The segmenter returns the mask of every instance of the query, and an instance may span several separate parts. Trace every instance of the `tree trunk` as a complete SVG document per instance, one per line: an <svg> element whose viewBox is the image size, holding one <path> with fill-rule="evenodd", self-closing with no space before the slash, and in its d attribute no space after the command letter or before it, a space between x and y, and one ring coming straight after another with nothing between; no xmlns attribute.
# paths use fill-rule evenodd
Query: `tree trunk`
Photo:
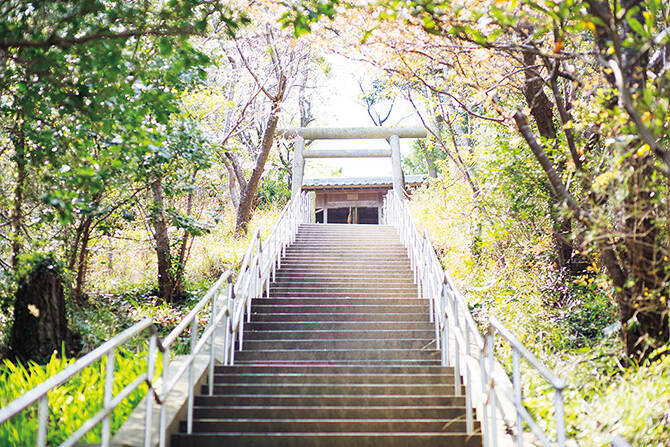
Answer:
<svg viewBox="0 0 670 447"><path fill-rule="evenodd" d="M76 228L74 235L74 239L71 245L68 249L67 253L68 264L68 268L70 271L74 271L77 262L79 251L79 245L81 238L82 232L86 219L82 218Z"/></svg>
<svg viewBox="0 0 670 447"><path fill-rule="evenodd" d="M254 201L258 190L258 186L267 160L274 141L275 133L279 117L280 106L282 102L287 79L282 75L280 81L277 95L272 100L272 108L262 140L261 150L256 159L256 163L253 171L250 177L240 195L240 203L237 211L235 232L240 233L244 232L250 219Z"/></svg>
<svg viewBox="0 0 670 447"><path fill-rule="evenodd" d="M73 297L80 305L84 304L84 297L83 293L85 285L87 272L87 266L89 251L89 245L92 232L95 226L93 217L88 213L83 219L77 230L77 236L70 267L71 271L74 266L72 263L77 257L76 266L76 276L75 285L73 291ZM100 204L103 194L99 192L94 194L91 199L92 208L97 208Z"/></svg>
<svg viewBox="0 0 670 447"><path fill-rule="evenodd" d="M59 270L54 264L53 259L49 257L45 257L34 265L29 273L19 281L14 307L14 321L10 336L10 350L12 355L24 362L31 360L41 364L46 363L54 351L60 351L68 336L63 279Z"/></svg>
<svg viewBox="0 0 670 447"><path fill-rule="evenodd" d="M184 274L189 251L190 251L189 240L190 235L187 229L184 229L179 245L178 258L175 265L173 267L173 279L174 283L173 288L179 292L179 295L183 295L184 289ZM188 194L187 198L186 215L187 217L191 217L193 207L194 189L191 189ZM195 184L198 171L195 169L191 178L191 184Z"/></svg>
<svg viewBox="0 0 670 447"><path fill-rule="evenodd" d="M87 265L88 251L88 247L90 239L91 229L92 231L91 225L93 220L91 216L85 216L81 230L81 240L78 255L79 253L77 264L77 272L74 289L73 290L73 297L76 302L81 305L84 301L83 296L83 289L85 284Z"/></svg>
<svg viewBox="0 0 670 447"><path fill-rule="evenodd" d="M663 242L664 237L656 220L654 197L660 193L649 186L649 180L655 172L652 156L644 157L629 157L625 160L630 166L632 175L629 181L627 198L624 200L622 213L623 245L621 257L627 267L628 277L620 291L618 300L621 316L623 338L628 355L643 359L652 351L670 340L670 332L668 324L668 293L666 285L668 278L666 257ZM632 147L638 147L641 143L637 141Z"/></svg>
<svg viewBox="0 0 670 447"><path fill-rule="evenodd" d="M155 247L157 256L158 284L159 294L165 301L171 302L182 293L180 290L175 290L172 268L172 259L171 254L167 220L165 215L164 202L164 197L161 178L156 178L151 185L153 202L152 219L154 230Z"/></svg>
<svg viewBox="0 0 670 447"><path fill-rule="evenodd" d="M432 153L423 141L419 141L418 144L424 156L426 163L429 177L434 178L438 177L437 171Z"/></svg>
<svg viewBox="0 0 670 447"><path fill-rule="evenodd" d="M237 209L239 205L240 196L239 189L234 170L232 166L229 161L223 158L223 163L226 168L228 172L228 183L229 195L232 202L234 208Z"/></svg>
<svg viewBox="0 0 670 447"><path fill-rule="evenodd" d="M526 70L524 70L525 78L523 92L526 101L541 136L550 140L556 140L557 134L554 122L553 103L545 93L543 89L543 82L541 78L532 67L536 64L536 54L528 51L523 53L523 60ZM568 217L561 216L560 210L561 206L557 197L552 195L548 203L552 219L552 231L551 238L554 263L560 277L565 274L572 275L571 263L573 248L569 240L572 230L572 220ZM563 172L564 166L557 166L558 171Z"/></svg>
<svg viewBox="0 0 670 447"><path fill-rule="evenodd" d="M23 214L22 210L24 198L24 192L26 176L26 167L27 163L25 143L25 136L23 130L23 119L20 113L17 119L17 129L12 135L12 141L15 152L15 160L17 171L17 176L14 191L14 200L12 216L12 242L11 240L12 255L11 262L15 272L18 266L18 260L22 247L21 234L23 223Z"/></svg>
<svg viewBox="0 0 670 447"><path fill-rule="evenodd" d="M526 69L524 70L525 78L523 93L527 104L538 128L540 135L548 139L556 139L557 136L553 120L553 104L543 90L543 82L540 76L532 68L536 62L536 57L535 53L529 51L523 53L523 59Z"/></svg>
<svg viewBox="0 0 670 447"><path fill-rule="evenodd" d="M602 256L617 292L616 297L622 325L622 336L627 355L639 361L645 358L656 348L668 343L670 336L667 280L668 276L668 262L666 257L668 241L654 198L667 192L653 188L656 161L650 154L643 156L629 155L625 157L621 172L630 172L623 205L616 213L621 218L618 227L623 234L618 249L601 250ZM626 99L636 96L645 83L649 57L649 48L626 45L620 49L622 57L608 53L611 48L621 45L634 32L624 17L621 27L612 28L595 23L595 45L603 61L614 61L618 63L623 74L622 85L618 85L614 72L608 67L601 72L617 93L612 95L606 106L612 109L621 101L632 119L631 113L625 105ZM607 5L597 1L588 1L590 12L601 19L603 23L611 23L612 12ZM628 10L634 6L639 6L636 18L643 21L644 5L637 0L622 2L623 9ZM629 144L627 149L631 154L642 144L643 134L638 127L639 138Z"/></svg>
<svg viewBox="0 0 670 447"><path fill-rule="evenodd" d="M595 239L602 260L616 290L616 299L619 309L624 347L628 356L639 361L647 357L655 348L660 347L670 341L668 306L669 293L665 285L668 279L666 253L667 241L656 219L654 199L661 191L655 191L649 186L655 162L648 153L645 157L627 156L622 172L631 172L627 186L627 195L617 213L620 221L615 227L623 233L623 237L613 232L609 226L602 228L602 223L592 215L590 209L577 203L567 190L547 155L532 134L524 116L519 110L514 117L520 132L528 143L550 182L556 195L566 203L576 219L588 229L597 232ZM630 144L629 150L639 146L641 141L637 140Z"/></svg>

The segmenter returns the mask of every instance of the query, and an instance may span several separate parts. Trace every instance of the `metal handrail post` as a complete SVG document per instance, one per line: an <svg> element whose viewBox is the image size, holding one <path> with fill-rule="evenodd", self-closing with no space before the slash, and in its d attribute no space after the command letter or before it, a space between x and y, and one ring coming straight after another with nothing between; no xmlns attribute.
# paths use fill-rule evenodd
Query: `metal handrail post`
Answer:
<svg viewBox="0 0 670 447"><path fill-rule="evenodd" d="M521 408L522 404L522 391L521 386L520 363L519 354L517 349L514 346L512 351L513 369L513 381L514 401L516 416L516 439L518 447L523 447L523 437Z"/></svg>
<svg viewBox="0 0 670 447"><path fill-rule="evenodd" d="M488 402L490 409L490 422L492 446L497 447L496 408L495 382L494 375L495 362L494 355L494 345L493 332L490 327L486 335L486 343L490 375L489 378Z"/></svg>
<svg viewBox="0 0 670 447"><path fill-rule="evenodd" d="M441 359L441 365L444 367L448 366L449 362L448 361L447 352L444 348L447 344L447 335L446 318L447 317L443 316L442 321L440 332L440 336L442 340Z"/></svg>
<svg viewBox="0 0 670 447"><path fill-rule="evenodd" d="M187 433L191 435L193 428L193 421L194 381L194 374L193 365L192 361L189 365L188 378L188 397L187 420ZM191 325L190 353L193 355L197 341L197 333L198 329L197 318L193 318Z"/></svg>
<svg viewBox="0 0 670 447"><path fill-rule="evenodd" d="M238 346L238 350L241 351L243 350L244 332L244 315L242 314L238 323L237 330ZM244 300L249 300L248 290L247 295ZM245 306L245 304L241 302L240 306Z"/></svg>
<svg viewBox="0 0 670 447"><path fill-rule="evenodd" d="M49 415L48 399L48 395L46 394L38 401L38 434L36 443L37 447L46 447L47 441L47 434Z"/></svg>
<svg viewBox="0 0 670 447"><path fill-rule="evenodd" d="M114 379L114 371L115 349L111 349L106 355L107 364L106 365L105 382L103 394L103 408L107 410L112 399ZM111 439L111 428L110 413L104 417L102 424L101 437L101 447L108 447Z"/></svg>
<svg viewBox="0 0 670 447"><path fill-rule="evenodd" d="M165 447L167 443L166 440L167 418L167 408L166 403L164 400L160 402L159 427L159 447ZM163 353L163 363L162 386L162 392L167 390L169 374L168 375L170 360L170 351L168 346Z"/></svg>
<svg viewBox="0 0 670 447"><path fill-rule="evenodd" d="M562 389L558 388L555 391L555 415L557 435L557 443L558 447L564 447L566 442L565 421L564 406L562 393Z"/></svg>
<svg viewBox="0 0 670 447"><path fill-rule="evenodd" d="M454 336L454 359L455 383L456 383L455 390L456 396L460 396L461 394L460 377L461 379L460 362L460 347L456 335L459 331L458 316L457 308L454 301L453 317L452 320L453 320L454 330L453 328Z"/></svg>
<svg viewBox="0 0 670 447"><path fill-rule="evenodd" d="M215 349L215 343L216 329L210 338L210 351L209 355L208 378L208 392L211 397L213 395L214 387L213 383L214 381L214 371ZM216 302L221 293L219 292L212 298L211 307L211 315L209 324L211 326L215 325L215 317L217 314L217 309Z"/></svg>
<svg viewBox="0 0 670 447"><path fill-rule="evenodd" d="M471 375L470 364L466 362L466 369L465 382L466 390L465 388L466 406L466 430L468 434L472 434L474 430L473 410L471 390Z"/></svg>
<svg viewBox="0 0 670 447"><path fill-rule="evenodd" d="M157 334L152 333L149 340L149 345L147 361L147 379L151 384L153 381L155 370L155 362L157 355ZM145 447L152 447L152 429L153 421L152 423L153 403L154 399L149 396L149 389L146 399L145 429L144 444Z"/></svg>
<svg viewBox="0 0 670 447"><path fill-rule="evenodd" d="M223 364L225 365L229 365L230 347L229 349L230 339L230 333L231 333L230 329L231 319L228 315L225 320L224 327L224 341Z"/></svg>
<svg viewBox="0 0 670 447"><path fill-rule="evenodd" d="M482 432L483 436L483 443L484 447L490 447L490 428L487 404L491 403L485 401L487 394L487 384L489 380L485 364L486 340L485 338L484 344L481 348L480 352L479 361L481 384L482 408L482 418L483 428Z"/></svg>
<svg viewBox="0 0 670 447"><path fill-rule="evenodd" d="M229 365L234 365L235 355L235 345L236 333L237 333L231 321L231 339L230 348Z"/></svg>
<svg viewBox="0 0 670 447"><path fill-rule="evenodd" d="M449 315L446 308L442 309L444 321L444 332L443 349L445 353L446 364L451 364L450 345L449 338L450 340L451 329L450 324L451 324Z"/></svg>

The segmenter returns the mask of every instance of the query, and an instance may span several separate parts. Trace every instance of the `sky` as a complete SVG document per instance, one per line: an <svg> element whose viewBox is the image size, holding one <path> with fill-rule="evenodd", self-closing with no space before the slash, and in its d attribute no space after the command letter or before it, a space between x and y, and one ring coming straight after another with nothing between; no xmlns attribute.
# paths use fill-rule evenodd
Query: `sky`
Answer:
<svg viewBox="0 0 670 447"><path fill-rule="evenodd" d="M331 67L331 75L318 86L317 100L313 105L313 114L316 120L312 127L366 127L374 125L359 97L360 93L358 79L374 79L377 75L359 62L355 63L341 56L332 55L326 58ZM324 172L342 167L342 176L349 177L391 176L391 162L390 158L329 159L306 159L305 178L324 176ZM388 143L384 140L317 140L306 149L317 148L341 149L354 148L388 148ZM412 106L405 100L397 98L393 110L385 126L422 126L420 121L413 112ZM411 151L412 139L401 139L401 152L408 155Z"/></svg>

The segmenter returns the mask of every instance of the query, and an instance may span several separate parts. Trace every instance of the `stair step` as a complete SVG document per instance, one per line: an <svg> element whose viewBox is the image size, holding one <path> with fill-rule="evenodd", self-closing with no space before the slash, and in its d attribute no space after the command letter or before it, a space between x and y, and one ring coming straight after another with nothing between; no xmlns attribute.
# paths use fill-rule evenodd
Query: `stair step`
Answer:
<svg viewBox="0 0 670 447"><path fill-rule="evenodd" d="M195 396L194 403L198 406L221 406L225 405L244 406L257 406L261 405L276 406L285 406L289 405L302 406L356 406L360 407L373 406L465 406L465 396L457 396L451 395L440 396L432 395L310 395L283 395L279 394L263 395L217 395L211 396L205 395Z"/></svg>
<svg viewBox="0 0 670 447"><path fill-rule="evenodd" d="M402 249L381 249L377 247L335 248L322 247L318 249L297 248L287 249L284 253L283 259L289 259L303 257L313 257L317 259L333 258L339 256L344 261L357 258L366 259L378 259L378 258L401 261L409 260L406 250Z"/></svg>
<svg viewBox="0 0 670 447"><path fill-rule="evenodd" d="M317 282L321 280L338 282L349 281L363 282L376 281L380 282L386 280L393 281L401 279L409 284L413 284L413 277L411 273L402 273L402 277L394 271L390 272L385 272L377 270L371 270L366 272L363 267L359 268L353 268L349 270L345 270L330 268L322 268L312 265L309 267L288 270L284 270L284 266L278 271L273 279L277 281L289 280L292 281L297 279L308 282Z"/></svg>
<svg viewBox="0 0 670 447"><path fill-rule="evenodd" d="M375 280L377 281L386 280L398 282L405 282L413 284L413 275L411 271L397 271L399 270L383 271L378 269L362 268L348 268L340 267L336 269L321 269L324 271L312 270L289 269L282 265L282 268L276 271L274 278L277 281L291 281L296 280L313 282L321 280L338 282L345 281L347 277L354 275L359 280L363 282L370 280ZM309 265L314 268L319 266Z"/></svg>
<svg viewBox="0 0 670 447"><path fill-rule="evenodd" d="M436 395L445 396L456 395L455 386L451 384L436 384L432 383L422 384L334 384L324 383L314 384L292 383L282 383L280 387L275 384L257 383L235 383L231 384L218 383L214 384L214 395L291 395L326 396L353 395L386 396L390 395L397 396L407 395L418 396L432 396ZM201 392L208 393L208 385L203 385ZM459 394L464 395L463 388Z"/></svg>
<svg viewBox="0 0 670 447"><path fill-rule="evenodd" d="M271 287L283 287L295 285L310 285L334 287L343 286L348 287L352 287L352 282L345 277L347 276L336 275L316 277L306 277L302 275L295 275L291 276L279 276L271 283ZM413 283L411 277L398 279L391 277L385 277L383 278L378 275L370 275L367 279L358 274L356 281L357 284L382 284L386 286L399 287L417 287Z"/></svg>
<svg viewBox="0 0 670 447"><path fill-rule="evenodd" d="M278 298L284 299L291 298L310 298L317 299L321 298L325 299L330 298L353 299L363 298L382 299L394 298L405 299L419 299L418 294L411 295L407 293L399 293L395 294L383 293L353 293L331 294L306 293L302 294L282 294L274 295L271 290L270 297L271 299ZM257 299L262 297L256 297Z"/></svg>
<svg viewBox="0 0 670 447"><path fill-rule="evenodd" d="M377 270L382 270L385 268L406 268L410 266L409 259L390 258L382 254L373 256L373 255L361 257L348 257L335 254L322 253L311 255L307 254L295 255L281 259L282 266L288 266L302 264L309 264L318 263L319 266L367 266L374 265Z"/></svg>
<svg viewBox="0 0 670 447"><path fill-rule="evenodd" d="M305 340L282 340L278 339L268 340L244 340L244 349L249 351L258 350L279 350L306 349L318 350L335 349L403 349L410 350L435 349L435 339L407 339L403 338L393 339L366 339L362 340L354 339L315 339Z"/></svg>
<svg viewBox="0 0 670 447"><path fill-rule="evenodd" d="M320 374L316 373L306 374L276 373L249 373L245 374L239 373L216 373L214 379L214 383L259 383L272 384L295 383L299 382L305 384L413 384L417 383L426 384L445 384L453 386L454 382L454 374L347 374L343 373L337 374Z"/></svg>
<svg viewBox="0 0 670 447"><path fill-rule="evenodd" d="M193 432L204 432L208 433L225 432L263 433L272 432L290 433L294 432L303 433L315 432L320 433L347 432L353 433L358 432L385 432L396 433L400 432L465 433L466 429L464 419L416 419L412 420L402 419L365 419L361 420L353 419L326 420L320 419L234 419L196 419L193 424ZM186 431L186 423L182 422L180 429L181 433Z"/></svg>
<svg viewBox="0 0 670 447"><path fill-rule="evenodd" d="M417 288L413 286L409 286L395 287L388 284L375 284L351 286L352 285L342 285L336 286L323 284L305 283L296 283L289 285L277 285L269 287L271 292L280 295L302 294L306 293L311 294L349 294L353 293L360 294L406 294L411 296L417 294Z"/></svg>
<svg viewBox="0 0 670 447"><path fill-rule="evenodd" d="M338 252L349 252L354 251L368 253L381 253L379 252L387 253L402 254L406 255L407 251L405 247L399 243L394 244L390 243L381 244L376 246L368 246L357 244L343 244L341 240L338 243L326 244L316 241L309 241L311 242L299 243L295 243L285 249L285 253L307 252L316 253L323 252L324 250Z"/></svg>
<svg viewBox="0 0 670 447"><path fill-rule="evenodd" d="M350 407L344 406L262 406L258 407L248 406L213 406L209 407L194 407L194 418L200 419L211 418L294 418L331 419L369 419L400 418L452 419L465 417L465 407L453 406L396 406L362 407L354 406Z"/></svg>
<svg viewBox="0 0 670 447"><path fill-rule="evenodd" d="M226 445L232 445L236 447L304 447L308 446L319 447L342 447L346 446L369 447L441 447L448 446L471 447L481 447L482 443L481 435L469 435L456 433L269 433L257 434L235 433L196 433L191 435L181 434L173 434L171 447L220 447Z"/></svg>
<svg viewBox="0 0 670 447"><path fill-rule="evenodd" d="M308 280L292 277L294 278L278 278L270 284L270 287L276 288L281 287L285 288L290 287L307 287L320 289L327 288L350 288L358 290L369 288L377 289L382 288L411 289L416 289L415 285L404 280L394 280L390 278L382 282L377 278L370 277L369 281L356 282L355 285L345 278L339 277L335 277L324 279L320 281Z"/></svg>
<svg viewBox="0 0 670 447"><path fill-rule="evenodd" d="M327 338L332 339L356 340L377 339L399 339L403 338L414 339L429 339L434 338L435 334L434 329L430 328L425 330L357 330L267 330L259 331L247 330L248 326L245 326L244 337L244 341L259 340L302 340L323 339Z"/></svg>
<svg viewBox="0 0 670 447"><path fill-rule="evenodd" d="M255 373L276 374L286 373L295 374L329 374L333 375L346 374L384 374L388 375L423 374L449 374L453 375L454 371L452 367L433 366L424 366L420 367L414 366L390 365L368 366L345 365L341 366L318 365L306 366L288 364L283 366L253 365L233 365L225 366L219 365L215 366L215 374L251 374Z"/></svg>
<svg viewBox="0 0 670 447"><path fill-rule="evenodd" d="M354 298L411 298L413 297L418 298L417 291L401 291L355 292L319 291L279 291L275 293L271 287L270 292L270 297L276 297L281 298L294 297L315 298L322 297L327 298L331 297Z"/></svg>
<svg viewBox="0 0 670 447"><path fill-rule="evenodd" d="M242 365L251 365L256 364L272 366L285 366L293 364L300 365L309 365L348 366L373 366L388 365L411 366L440 366L441 360L400 359L380 359L374 360L370 359L360 360L344 359L306 360L302 359L252 360L236 359L236 363Z"/></svg>
<svg viewBox="0 0 670 447"><path fill-rule="evenodd" d="M258 323L267 322L304 322L308 321L319 322L348 322L387 321L398 322L405 321L414 322L429 321L428 312L420 313L325 313L321 312L315 313L302 312L298 313L254 313L251 320Z"/></svg>
<svg viewBox="0 0 670 447"><path fill-rule="evenodd" d="M440 358L440 352L435 350L416 350L394 349L340 349L336 350L270 350L242 351L236 354L236 359L241 360L254 360L258 361L269 360L308 360L312 361L319 360L370 360L374 361L381 360L431 360Z"/></svg>
<svg viewBox="0 0 670 447"><path fill-rule="evenodd" d="M311 330L324 330L335 331L339 330L354 331L393 330L427 330L434 331L434 324L427 322L384 322L377 321L355 322L314 322L310 321L288 322L256 322L252 320L251 323L246 323L244 327L248 330L262 331L267 330L279 330L283 331L290 330L306 331Z"/></svg>
<svg viewBox="0 0 670 447"><path fill-rule="evenodd" d="M263 300L255 299L252 303L252 313L262 314L263 313L335 313L340 314L346 312L353 314L360 313L366 314L375 313L399 313L403 312L410 313L426 313L429 308L428 302L422 301L414 300L415 304L410 305L406 304L392 304L366 305L344 302L339 305L326 304L320 305L313 304L307 305L306 304L294 305L278 304L271 301L275 300Z"/></svg>
<svg viewBox="0 0 670 447"><path fill-rule="evenodd" d="M374 306L377 308L384 308L392 306L420 306L426 310L428 307L428 300L419 300L415 298L406 299L398 298L359 298L355 299L347 298L278 298L266 299L261 297L253 300L252 307L259 306L285 306L307 308L310 306L318 307L327 306L331 306L347 308L353 307L359 310L359 306Z"/></svg>
<svg viewBox="0 0 670 447"><path fill-rule="evenodd" d="M362 236L346 235L303 235L297 237L293 246L300 247L304 247L321 246L329 248L350 248L354 249L359 248L381 248L400 249L407 249L403 244L399 243L397 237L382 235L366 235Z"/></svg>

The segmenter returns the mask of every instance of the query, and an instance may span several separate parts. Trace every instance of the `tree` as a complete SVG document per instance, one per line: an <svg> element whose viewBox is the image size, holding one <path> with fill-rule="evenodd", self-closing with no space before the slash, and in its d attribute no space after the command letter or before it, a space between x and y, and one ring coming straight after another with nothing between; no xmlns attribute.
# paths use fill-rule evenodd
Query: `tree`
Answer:
<svg viewBox="0 0 670 447"><path fill-rule="evenodd" d="M85 283L87 259L91 238L118 225L122 212L147 186L135 184L137 171L145 169L146 154L163 145L165 127L179 108L178 93L195 79L202 77L209 60L189 43L189 37L204 32L211 20L231 31L242 21L217 4L198 0L179 2L90 2L13 0L0 4L0 120L3 148L0 154L11 175L1 183L4 192L0 212L7 224L0 226L0 239L8 241L9 255L3 250L1 265L15 277L21 254L36 251L53 251L62 255L74 278L73 298L81 304Z"/></svg>
<svg viewBox="0 0 670 447"><path fill-rule="evenodd" d="M141 181L150 183L150 197L148 201L148 208L145 212L151 225L150 232L154 240L157 259L158 289L160 296L168 302L172 302L184 297L184 274L192 239L207 232L208 227L193 216L193 204L196 181L199 174L211 164L212 156L208 146L194 123L177 118L170 126L167 140L161 150L156 152L150 162L152 169L145 180L145 173L141 171ZM174 205L174 199L185 196L185 203L183 211ZM166 189L170 198L173 205L169 206L166 196Z"/></svg>
<svg viewBox="0 0 670 447"><path fill-rule="evenodd" d="M655 2L615 2L613 6L595 1L563 2L557 8L547 9L529 4L520 4L521 11L527 11L526 19L520 23L512 18L520 11L505 7L474 11L474 19L492 18L491 26L483 27L459 24L449 18L423 10L424 27L433 33L449 35L491 50L507 52L513 58L522 60L525 80L523 93L541 138L536 138L521 107L514 113L514 122L545 173L556 197L582 225L595 245L615 287L626 350L631 357L642 358L670 339L667 304L668 266L667 261L668 235L662 203L668 200L666 187L668 130L661 124L667 116L667 106L650 98L667 98L667 74L661 66L651 64L648 55L657 49L664 52L667 44L655 42L658 20L666 20ZM589 44L583 32L593 28L592 50L600 64L599 84L607 92L605 96L591 99L600 109L599 131L583 125L580 133L574 133L575 119L572 113L571 89L577 80L565 67L580 61L575 51ZM572 191L563 181L567 164L561 163L560 150L565 150L572 171L579 181ZM605 192L598 183L616 171L622 175L623 187L611 184ZM557 141L552 110L557 110L564 141ZM597 141L604 132L626 143L613 144ZM617 166L596 163L604 158L617 157ZM582 33L573 32L576 23L583 25ZM544 88L552 93L552 102L544 92ZM574 198L576 193L586 198L578 201ZM643 122L641 116L647 114L649 123ZM621 124L621 117L630 121ZM435 22L425 22L429 16Z"/></svg>
<svg viewBox="0 0 670 447"><path fill-rule="evenodd" d="M207 49L213 57L220 61L220 69L210 73L211 86L207 89L216 95L217 101L204 104L196 102L190 103L195 115L205 117L205 133L216 145L217 157L228 175L229 194L236 211L236 232L241 232L245 229L258 197L258 191L271 151L275 144L275 132L282 110L288 99L296 95L300 99L298 104L307 114L309 106L305 98L308 70L315 62L310 49L305 43L291 38L287 31L280 29L276 22L277 14L273 11L256 11L252 8L249 13L254 19L254 26L250 26L239 32L235 39L230 40L221 35L217 42L210 42Z"/></svg>
<svg viewBox="0 0 670 447"><path fill-rule="evenodd" d="M383 34L387 48L396 46L396 64L392 69L401 76L438 81L429 86L455 101L473 117L515 128L528 146L553 197L550 213L557 225L552 228L561 235L570 232L568 221L578 222L574 236L587 242L606 269L615 288L626 352L632 358L643 358L670 339L668 320L668 268L667 187L670 157L668 150L668 91L670 71L662 60L670 43L667 12L658 0L601 2L597 1L469 3L467 9L455 1L437 4L409 0L383 3L380 26L364 36L369 40ZM296 6L287 18L299 32L305 28L302 22L317 18L323 8L308 2ZM469 102L460 101L444 84L455 81L474 92ZM411 16L401 15L408 25L402 32L390 32L388 18L397 19L402 11L412 11Z"/></svg>
<svg viewBox="0 0 670 447"><path fill-rule="evenodd" d="M380 79L372 80L370 87L365 87L360 79L358 85L361 92L360 97L366 110L368 115L375 126L383 126L390 116L395 104L395 96L392 96L385 90L389 87L385 85L384 81Z"/></svg>

